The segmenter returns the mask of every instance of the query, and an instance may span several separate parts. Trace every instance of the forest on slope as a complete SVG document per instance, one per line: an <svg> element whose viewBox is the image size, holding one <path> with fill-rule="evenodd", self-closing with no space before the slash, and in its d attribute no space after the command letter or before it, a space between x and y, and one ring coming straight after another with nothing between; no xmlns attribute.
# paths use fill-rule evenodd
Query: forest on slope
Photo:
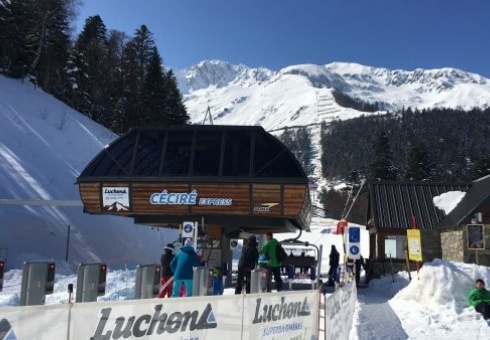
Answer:
<svg viewBox="0 0 490 340"><path fill-rule="evenodd" d="M321 196L322 206L315 211L319 214L338 219L344 217L354 195L359 195L349 215L349 220L356 223L365 224L367 216L367 184L361 187L363 181L385 180L412 181L449 181L464 182L471 181L490 174L490 109L475 109L467 111L439 108L421 111L408 109L384 114L363 116L355 119L334 121L321 127L321 175L330 183L347 183L346 189L338 191L331 188L323 188ZM302 165L312 182L319 179L312 177L312 152L311 137L306 126L293 132L286 130L279 137L288 147Z"/></svg>

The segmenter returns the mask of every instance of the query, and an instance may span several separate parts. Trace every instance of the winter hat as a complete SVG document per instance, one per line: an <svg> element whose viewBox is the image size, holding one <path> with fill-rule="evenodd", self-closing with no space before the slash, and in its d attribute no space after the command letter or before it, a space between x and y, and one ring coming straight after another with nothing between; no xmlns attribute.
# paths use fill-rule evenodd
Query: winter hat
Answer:
<svg viewBox="0 0 490 340"><path fill-rule="evenodd" d="M249 235L248 241L253 244L256 244L257 242L256 236L255 235L251 235L250 237Z"/></svg>
<svg viewBox="0 0 490 340"><path fill-rule="evenodd" d="M174 245L172 243L168 243L164 248L164 250L169 250L173 251L174 249Z"/></svg>
<svg viewBox="0 0 490 340"><path fill-rule="evenodd" d="M185 241L185 246L193 246L193 242L192 238L187 238Z"/></svg>

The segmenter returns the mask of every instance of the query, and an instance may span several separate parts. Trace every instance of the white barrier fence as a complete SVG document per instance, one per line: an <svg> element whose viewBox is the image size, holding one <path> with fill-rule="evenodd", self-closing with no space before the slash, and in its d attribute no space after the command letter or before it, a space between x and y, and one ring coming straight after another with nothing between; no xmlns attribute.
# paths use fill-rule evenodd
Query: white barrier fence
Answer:
<svg viewBox="0 0 490 340"><path fill-rule="evenodd" d="M353 281L336 290L335 293L328 297L325 303L325 307L324 311L326 319L325 339L348 340L353 323L353 319L357 300L357 289L354 281Z"/></svg>
<svg viewBox="0 0 490 340"><path fill-rule="evenodd" d="M161 339L196 340L233 338L248 339L288 339L307 340L318 339L319 291L288 291L279 293L253 294L242 296L232 295L166 299L127 300L116 302L97 302L57 305L16 307L0 307L0 339L32 340L37 339L82 339L99 340L122 339Z"/></svg>
<svg viewBox="0 0 490 340"><path fill-rule="evenodd" d="M348 283L326 299L323 313L326 318L325 327L320 335L318 330L320 293L316 291L289 291L277 293L194 297L190 298L131 300L108 302L98 302L20 307L0 307L0 339L16 340L71 339L109 340L114 339L153 339L204 340L208 339L217 340L216 335L244 339L282 339L309 340L322 338L339 340L348 339L352 327L357 298L355 283Z"/></svg>

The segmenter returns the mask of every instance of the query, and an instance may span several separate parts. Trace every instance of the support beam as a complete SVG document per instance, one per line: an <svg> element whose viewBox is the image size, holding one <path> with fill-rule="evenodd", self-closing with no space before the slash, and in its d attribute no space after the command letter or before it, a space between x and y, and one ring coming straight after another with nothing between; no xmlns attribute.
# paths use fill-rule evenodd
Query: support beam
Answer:
<svg viewBox="0 0 490 340"><path fill-rule="evenodd" d="M81 200L60 200L38 199L0 199L0 205L7 205L30 206L64 206L83 207L83 204Z"/></svg>

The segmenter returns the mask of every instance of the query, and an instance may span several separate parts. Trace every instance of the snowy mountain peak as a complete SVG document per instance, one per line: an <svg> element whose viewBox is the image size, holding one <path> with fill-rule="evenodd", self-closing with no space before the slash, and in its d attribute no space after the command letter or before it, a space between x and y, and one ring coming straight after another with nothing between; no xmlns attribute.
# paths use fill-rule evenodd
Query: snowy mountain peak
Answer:
<svg viewBox="0 0 490 340"><path fill-rule="evenodd" d="M304 64L288 66L276 72L261 68L249 68L243 65L234 65L218 60L202 62L188 69L176 72L180 74L179 85L184 94L185 104L193 122L198 123L202 121L209 106L215 124L261 125L267 129L277 129L289 126L305 125L338 119L350 119L367 113L339 106L332 95L333 91L341 92L353 98L369 103L378 102L381 109L394 111L406 108L419 109L441 107L470 110L475 107L485 108L490 106L490 81L482 76L453 68L446 68L426 70L418 68L412 71L379 68L353 63L336 62L324 65Z"/></svg>
<svg viewBox="0 0 490 340"><path fill-rule="evenodd" d="M335 62L324 66L330 72L335 73L347 80L351 80L354 82L360 80L370 83L381 85L387 87L392 86L417 85L424 86L426 91L436 90L437 91L447 91L452 89L459 84L466 84L489 85L488 79L476 74L467 72L453 68L446 68L426 70L419 68L412 71L400 70L392 70L384 68L376 68L354 63L347 63Z"/></svg>
<svg viewBox="0 0 490 340"><path fill-rule="evenodd" d="M233 65L227 62L219 60L205 60L187 69L176 72L179 82L181 91L185 94L201 89L212 87L220 88L234 84L241 86L250 86L267 80L276 72L263 68L251 68L241 64L237 65Z"/></svg>

